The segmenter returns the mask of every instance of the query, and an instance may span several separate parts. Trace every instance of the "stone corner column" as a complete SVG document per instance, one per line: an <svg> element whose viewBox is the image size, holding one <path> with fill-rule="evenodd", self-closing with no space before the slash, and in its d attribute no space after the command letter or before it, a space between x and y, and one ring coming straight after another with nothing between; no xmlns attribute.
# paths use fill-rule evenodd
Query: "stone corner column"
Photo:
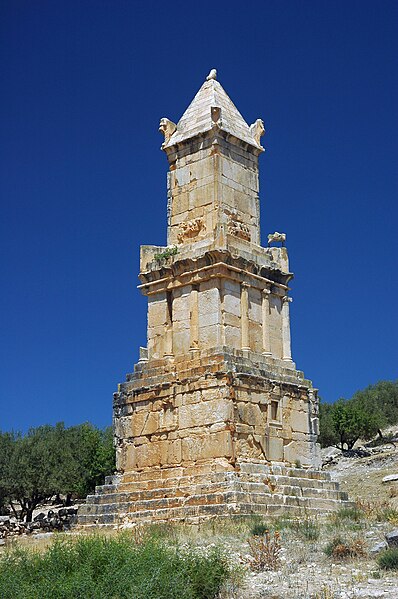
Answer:
<svg viewBox="0 0 398 599"><path fill-rule="evenodd" d="M167 324L165 329L164 346L164 358L168 359L172 359L174 358L173 347L173 327L172 323L168 323L170 324Z"/></svg>
<svg viewBox="0 0 398 599"><path fill-rule="evenodd" d="M148 349L149 348L140 346L139 349L139 358L138 362L141 363L139 364L148 362Z"/></svg>
<svg viewBox="0 0 398 599"><path fill-rule="evenodd" d="M291 351L291 341L290 324L289 305L292 299L286 295L282 299L282 360L288 362L292 362Z"/></svg>
<svg viewBox="0 0 398 599"><path fill-rule="evenodd" d="M246 352L250 350L249 339L249 290L250 284L243 282L241 285L241 349Z"/></svg>
<svg viewBox="0 0 398 599"><path fill-rule="evenodd" d="M174 358L173 343L173 297L171 292L167 292L166 297L166 303L167 301L166 309L166 322L164 342L164 358L171 360Z"/></svg>
<svg viewBox="0 0 398 599"><path fill-rule="evenodd" d="M190 295L190 345L189 349L191 356L195 355L199 350L199 309L198 294L199 292L197 286L193 286Z"/></svg>
<svg viewBox="0 0 398 599"><path fill-rule="evenodd" d="M270 341L270 321L269 323L270 315L270 297L271 293L270 289L266 288L262 290L262 326L263 354L265 356L272 356Z"/></svg>

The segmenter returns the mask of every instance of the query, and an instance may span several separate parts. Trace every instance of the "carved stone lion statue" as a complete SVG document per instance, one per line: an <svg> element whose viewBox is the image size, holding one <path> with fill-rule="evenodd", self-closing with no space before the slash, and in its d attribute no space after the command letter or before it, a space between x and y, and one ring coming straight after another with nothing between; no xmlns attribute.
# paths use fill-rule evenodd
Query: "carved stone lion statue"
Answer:
<svg viewBox="0 0 398 599"><path fill-rule="evenodd" d="M264 123L262 119L258 119L251 125L250 126L250 132L255 141L257 145L261 145L260 138L265 134L265 130Z"/></svg>
<svg viewBox="0 0 398 599"><path fill-rule="evenodd" d="M273 242L282 242L282 244L283 246L286 240L286 234L284 233L274 232L276 233L270 234L268 236L268 245L269 245Z"/></svg>
<svg viewBox="0 0 398 599"><path fill-rule="evenodd" d="M160 120L159 128L159 132L163 133L163 134L165 138L164 144L165 142L167 144L170 138L176 130L177 127L175 123L168 119L164 117Z"/></svg>

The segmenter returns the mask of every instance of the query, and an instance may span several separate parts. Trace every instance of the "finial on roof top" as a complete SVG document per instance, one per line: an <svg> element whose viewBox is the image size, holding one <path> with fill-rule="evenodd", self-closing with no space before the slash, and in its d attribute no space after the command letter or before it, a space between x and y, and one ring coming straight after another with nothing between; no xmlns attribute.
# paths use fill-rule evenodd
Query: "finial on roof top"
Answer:
<svg viewBox="0 0 398 599"><path fill-rule="evenodd" d="M217 71L214 67L210 72L208 76L206 77L206 81L213 80L211 79L216 80L217 76Z"/></svg>

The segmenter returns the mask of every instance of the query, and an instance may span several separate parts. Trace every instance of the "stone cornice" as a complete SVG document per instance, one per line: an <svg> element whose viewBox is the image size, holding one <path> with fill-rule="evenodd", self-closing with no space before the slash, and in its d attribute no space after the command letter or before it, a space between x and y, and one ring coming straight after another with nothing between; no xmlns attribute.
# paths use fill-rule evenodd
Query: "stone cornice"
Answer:
<svg viewBox="0 0 398 599"><path fill-rule="evenodd" d="M196 258L187 258L179 260L174 257L173 261L169 264L160 265L152 270L140 273L139 277L142 284L138 286L144 294L158 293L163 290L201 282L213 278L229 278L252 286L261 289L267 288L271 285L276 287L275 292L284 296L289 288L287 284L292 275L291 273L283 273L278 270L267 267L262 267L239 256L235 257L230 252L221 250L211 250Z"/></svg>

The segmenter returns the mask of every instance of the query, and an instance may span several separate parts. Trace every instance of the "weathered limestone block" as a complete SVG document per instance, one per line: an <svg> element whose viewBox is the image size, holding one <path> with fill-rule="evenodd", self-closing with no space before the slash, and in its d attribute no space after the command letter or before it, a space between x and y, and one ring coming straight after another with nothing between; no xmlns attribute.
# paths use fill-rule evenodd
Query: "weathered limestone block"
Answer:
<svg viewBox="0 0 398 599"><path fill-rule="evenodd" d="M214 281L206 281L200 285L199 302L199 314L203 316L207 314L214 313L218 313L220 306L220 300L219 289L216 287L214 287Z"/></svg>
<svg viewBox="0 0 398 599"><path fill-rule="evenodd" d="M205 427L215 423L232 421L233 417L233 409L232 402L226 399L217 399L192 405L182 406L179 409L179 428L182 429L194 427Z"/></svg>
<svg viewBox="0 0 398 599"><path fill-rule="evenodd" d="M185 286L175 290L173 296L173 313L172 315L174 324L181 322L189 324L190 319L189 306L189 296L192 290L191 286Z"/></svg>
<svg viewBox="0 0 398 599"><path fill-rule="evenodd" d="M151 328L154 327L163 326L167 323L168 319L167 304L166 297L165 293L159 293L149 297L148 302L148 321L150 324Z"/></svg>
<svg viewBox="0 0 398 599"><path fill-rule="evenodd" d="M171 431L175 430L178 426L178 410L170 404L159 411L158 416L158 429L160 432Z"/></svg>
<svg viewBox="0 0 398 599"><path fill-rule="evenodd" d="M233 448L231 432L228 429L217 433L211 434L196 435L182 439L182 460L185 462L192 462L200 460L205 460L220 457L231 458L233 455Z"/></svg>
<svg viewBox="0 0 398 599"><path fill-rule="evenodd" d="M262 297L260 289L251 288L249 292L249 319L255 323L262 324Z"/></svg>
<svg viewBox="0 0 398 599"><path fill-rule="evenodd" d="M225 326L225 342L226 346L233 347L237 347L241 346L241 333L240 328L235 327L231 326Z"/></svg>
<svg viewBox="0 0 398 599"><path fill-rule="evenodd" d="M275 436L269 435L267 442L267 447L266 456L268 460L273 461L282 462L284 459L284 452L283 439Z"/></svg>
<svg viewBox="0 0 398 599"><path fill-rule="evenodd" d="M160 452L160 465L162 466L175 465L181 463L182 459L182 442L180 438L175 440L167 440L159 442Z"/></svg>
<svg viewBox="0 0 398 599"><path fill-rule="evenodd" d="M138 437L144 435L149 435L157 431L159 427L159 414L156 412L147 411L149 412L137 412L132 415L131 420L131 435L134 437Z"/></svg>
<svg viewBox="0 0 398 599"><path fill-rule="evenodd" d="M296 432L302 432L304 433L309 431L309 415L307 411L302 411L292 410L290 414L290 423L292 430Z"/></svg>
<svg viewBox="0 0 398 599"><path fill-rule="evenodd" d="M160 461L160 448L158 444L148 442L137 446L130 443L126 446L124 455L123 456L123 470L128 472L137 469L159 465Z"/></svg>
<svg viewBox="0 0 398 599"><path fill-rule="evenodd" d="M259 405L250 403L246 403L240 402L237 406L239 420L243 423L253 426L253 427L260 426L260 427L265 426L267 419L266 413L260 409Z"/></svg>
<svg viewBox="0 0 398 599"><path fill-rule="evenodd" d="M264 449L258 441L256 441L254 435L246 434L239 434L236 441L236 450L239 455L241 459L258 459L260 460L265 458Z"/></svg>
<svg viewBox="0 0 398 599"><path fill-rule="evenodd" d="M263 348L262 339L262 325L259 323L250 322L249 327L249 345L252 350L257 353L261 353Z"/></svg>
<svg viewBox="0 0 398 599"><path fill-rule="evenodd" d="M240 319L240 288L238 282L233 285L229 282L225 282L224 289L224 299L223 306L225 313L236 317Z"/></svg>
<svg viewBox="0 0 398 599"><path fill-rule="evenodd" d="M190 169L188 166L183 166L181 167L176 169L173 174L174 174L175 180L175 185L181 187L190 183L191 180Z"/></svg>
<svg viewBox="0 0 398 599"><path fill-rule="evenodd" d="M190 345L190 329L185 327L182 331L174 328L173 331L173 351L175 355L185 354L189 353Z"/></svg>
<svg viewBox="0 0 398 599"><path fill-rule="evenodd" d="M217 347L220 343L220 329L218 324L213 324L213 325L201 327L199 333L199 339L202 347L205 348Z"/></svg>

